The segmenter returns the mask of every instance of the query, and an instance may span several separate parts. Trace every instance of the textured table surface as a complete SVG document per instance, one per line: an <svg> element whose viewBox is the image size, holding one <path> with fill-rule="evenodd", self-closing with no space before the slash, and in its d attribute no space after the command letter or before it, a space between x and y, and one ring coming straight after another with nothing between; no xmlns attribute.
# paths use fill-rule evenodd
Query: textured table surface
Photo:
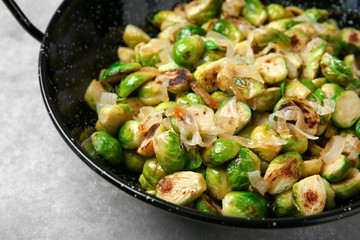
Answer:
<svg viewBox="0 0 360 240"><path fill-rule="evenodd" d="M17 23L1 2L0 4L0 115L0 239L146 239L216 239L231 238L244 239L337 239L357 239L360 234L360 214L336 222L304 228L273 230L261 230L236 228L205 224L188 220L166 212L133 198L105 181L78 159L61 138L52 124L44 106L39 87L37 73L38 52L40 44L30 37ZM42 0L18 0L19 5L38 28L44 30L52 15L61 1L57 0L46 1Z"/></svg>

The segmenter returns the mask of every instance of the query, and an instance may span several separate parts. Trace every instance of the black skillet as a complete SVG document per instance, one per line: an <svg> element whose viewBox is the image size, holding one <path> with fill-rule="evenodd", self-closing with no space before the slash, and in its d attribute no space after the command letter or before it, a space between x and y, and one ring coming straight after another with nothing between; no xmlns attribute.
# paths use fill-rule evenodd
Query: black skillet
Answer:
<svg viewBox="0 0 360 240"><path fill-rule="evenodd" d="M122 35L124 27L130 23L141 27L155 38L156 30L145 20L150 13L165 9L170 9L180 0L65 0L56 11L49 24L45 33L40 32L25 16L13 0L2 0L24 28L36 39L41 42L39 61L39 74L41 90L46 107L55 126L70 148L90 167L104 178L122 190L143 201L163 209L191 219L220 224L242 227L264 228L269 227L291 227L318 224L340 219L360 212L360 196L339 203L336 209L313 216L289 218L245 219L211 215L169 203L143 192L136 187L137 177L123 169L114 169L104 163L98 162L88 156L78 143L79 135L85 128L94 126L96 119L94 112L84 103L83 98L87 86L93 78L97 78L99 71L116 61L116 51L118 46L123 44ZM329 10L333 17L340 23L340 27L351 26L359 28L360 24L360 17L358 0L346 0L340 1L330 0L304 1L300 0L290 1L273 1L287 6L292 5L304 8L315 7ZM270 2L263 0L266 5Z"/></svg>

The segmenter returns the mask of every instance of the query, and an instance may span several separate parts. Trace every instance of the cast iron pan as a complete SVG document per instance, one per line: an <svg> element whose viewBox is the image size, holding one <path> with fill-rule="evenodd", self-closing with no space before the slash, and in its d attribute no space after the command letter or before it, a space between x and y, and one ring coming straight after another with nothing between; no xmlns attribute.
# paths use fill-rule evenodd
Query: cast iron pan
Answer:
<svg viewBox="0 0 360 240"><path fill-rule="evenodd" d="M291 227L318 224L340 219L360 212L360 196L338 203L337 209L313 216L289 218L245 219L211 215L169 203L148 194L140 190L136 186L138 176L132 174L123 169L115 169L101 162L97 162L84 152L78 142L79 135L85 128L94 126L96 119L96 115L86 104L83 99L86 88L92 79L97 78L100 70L116 61L116 51L118 46L123 44L122 35L124 27L130 23L141 27L155 38L156 30L145 20L149 14L160 10L172 8L179 0L65 0L54 14L44 34L34 27L21 11L13 0L2 0L25 29L36 39L41 42L39 61L39 74L41 90L46 107L55 126L70 148L91 168L105 179L124 191L143 201L163 209L191 219L220 224L242 227L264 228L269 227ZM328 9L334 18L340 22L340 27L349 26L359 27L360 22L359 5L358 0L345 0L341 1L329 0L306 1L295 0L293 1L273 1L287 6L292 5L304 8L315 7ZM263 0L266 5L270 2Z"/></svg>

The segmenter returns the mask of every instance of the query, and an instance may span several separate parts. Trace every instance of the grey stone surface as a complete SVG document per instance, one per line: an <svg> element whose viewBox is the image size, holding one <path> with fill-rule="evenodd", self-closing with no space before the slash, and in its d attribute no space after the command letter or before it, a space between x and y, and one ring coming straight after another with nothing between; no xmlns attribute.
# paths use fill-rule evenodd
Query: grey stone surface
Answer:
<svg viewBox="0 0 360 240"><path fill-rule="evenodd" d="M68 148L55 129L48 116L40 93L37 74L38 53L40 44L30 37L18 24L1 2L0 4L0 116L0 239L153 239L292 239L358 239L360 234L360 215L355 216L331 223L309 227L277 230L262 230L227 227L207 224L193 221L165 212L131 197L104 180L89 168ZM46 1L42 0L18 0L19 4L36 26L43 30L52 15L61 1L57 0Z"/></svg>

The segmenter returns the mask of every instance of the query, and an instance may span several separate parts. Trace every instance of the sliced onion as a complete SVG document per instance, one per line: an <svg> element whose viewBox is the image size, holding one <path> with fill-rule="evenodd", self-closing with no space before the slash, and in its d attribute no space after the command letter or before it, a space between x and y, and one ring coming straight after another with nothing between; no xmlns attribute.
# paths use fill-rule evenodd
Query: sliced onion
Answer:
<svg viewBox="0 0 360 240"><path fill-rule="evenodd" d="M273 128L279 132L283 129L286 131L288 125L285 126L285 124L283 120L290 121L296 121L296 127L299 129L304 129L305 127L304 117L302 112L300 108L296 106L289 106L275 112L269 116L269 121ZM276 121L276 126L274 122L274 117L278 117L278 121Z"/></svg>
<svg viewBox="0 0 360 240"><path fill-rule="evenodd" d="M175 41L174 37L176 32L183 28L185 26L191 23L184 21L168 27L159 33L157 37L162 40L167 40L171 42L173 42Z"/></svg>
<svg viewBox="0 0 360 240"><path fill-rule="evenodd" d="M220 90L224 91L228 88L232 91L237 99L238 100L243 102L247 102L246 101L243 96L239 89L237 87L232 79L226 76L220 76L217 81L217 85L219 86Z"/></svg>
<svg viewBox="0 0 360 240"><path fill-rule="evenodd" d="M200 85L196 82L191 82L190 84L192 91L199 95L202 98L206 105L208 105L210 108L217 109L220 107L219 103L216 102Z"/></svg>
<svg viewBox="0 0 360 240"><path fill-rule="evenodd" d="M329 164L336 160L341 155L345 145L345 138L339 135L335 135L337 136L332 136L332 137L328 142L325 147L322 151L320 155L320 157L325 163Z"/></svg>
<svg viewBox="0 0 360 240"><path fill-rule="evenodd" d="M269 43L262 51L255 55L257 57L258 57L268 54L271 50L275 50L275 53L280 53L280 46L278 44L274 43Z"/></svg>
<svg viewBox="0 0 360 240"><path fill-rule="evenodd" d="M137 119L141 122L139 126L140 131L146 132L154 125L162 122L162 114L159 112L154 111L154 109L153 108L149 106L146 106L141 108L139 113Z"/></svg>
<svg viewBox="0 0 360 240"><path fill-rule="evenodd" d="M335 110L336 103L335 100L331 99L324 99L323 101L324 105L322 106L321 104L311 101L307 101L307 102L310 106L314 108L317 113L322 116L325 115L327 115L333 113Z"/></svg>
<svg viewBox="0 0 360 240"><path fill-rule="evenodd" d="M348 134L345 138L345 146L343 151L345 151L345 149L352 149L349 154L348 157L349 160L353 160L358 157L358 156L360 153L360 142L358 138L352 134Z"/></svg>
<svg viewBox="0 0 360 240"><path fill-rule="evenodd" d="M305 48L300 54L303 60L305 66L306 64L307 66L311 52L317 48L321 45L323 44L327 44L328 43L324 40L318 37L313 39L309 42L308 43Z"/></svg>
<svg viewBox="0 0 360 240"><path fill-rule="evenodd" d="M116 93L104 92L103 92L100 99L100 103L103 104L107 104L112 105L116 104L116 99L117 101L118 95Z"/></svg>
<svg viewBox="0 0 360 240"><path fill-rule="evenodd" d="M283 145L287 144L287 141L275 136L272 136L263 141L256 141L248 139L243 137L232 135L223 134L219 134L219 137L225 138L231 140L233 140L237 142L241 145L248 148L260 148L269 150L274 151L280 151Z"/></svg>
<svg viewBox="0 0 360 240"><path fill-rule="evenodd" d="M311 135L307 133L306 133L294 125L293 124L287 123L288 128L292 131L304 136L309 139L311 140L315 140L319 139L319 137Z"/></svg>
<svg viewBox="0 0 360 240"><path fill-rule="evenodd" d="M215 125L219 127L219 133L227 134L231 134L231 135L235 133L237 128L237 124L239 121L241 117L236 105L236 97L232 97L227 103L227 104L217 111L217 113L215 116Z"/></svg>
<svg viewBox="0 0 360 240"><path fill-rule="evenodd" d="M228 64L225 65L224 63L224 69L221 71L223 72L222 76L226 76L231 79L234 77L239 78L250 78L258 81L264 84L265 83L259 72L258 68L256 66L252 66L235 64L229 64L228 62L224 62Z"/></svg>
<svg viewBox="0 0 360 240"><path fill-rule="evenodd" d="M269 183L262 178L259 170L255 170L257 171L247 172L248 178L250 182L252 188L259 192L259 193L263 195L267 192L269 187Z"/></svg>
<svg viewBox="0 0 360 240"><path fill-rule="evenodd" d="M161 74L163 75L158 75L155 80L157 82L161 83L161 90L160 88L161 96L159 98L164 102L169 101L168 90L169 82L170 82L169 78L167 74Z"/></svg>

